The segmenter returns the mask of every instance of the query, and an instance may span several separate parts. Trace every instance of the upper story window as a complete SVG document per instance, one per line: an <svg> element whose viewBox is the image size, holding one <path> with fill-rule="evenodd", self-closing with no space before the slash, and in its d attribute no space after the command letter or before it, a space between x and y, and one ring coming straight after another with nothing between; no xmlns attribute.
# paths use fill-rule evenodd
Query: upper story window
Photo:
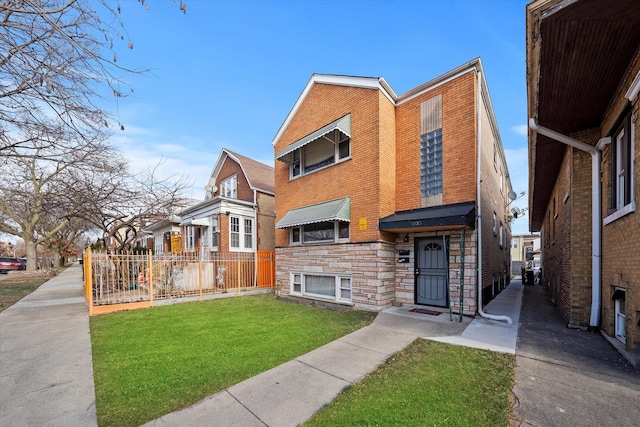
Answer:
<svg viewBox="0 0 640 427"><path fill-rule="evenodd" d="M237 198L237 174L227 178L221 182L220 191L221 196L229 198Z"/></svg>
<svg viewBox="0 0 640 427"><path fill-rule="evenodd" d="M294 179L348 159L351 157L350 135L351 131L351 115L349 114L298 140L276 155L276 159L288 163L290 179Z"/></svg>
<svg viewBox="0 0 640 427"><path fill-rule="evenodd" d="M441 197L443 190L443 165L442 142L442 95L437 95L420 103L420 155L421 197L430 202L436 204L442 204Z"/></svg>
<svg viewBox="0 0 640 427"><path fill-rule="evenodd" d="M616 210L621 209L630 204L632 200L632 196L633 170L632 165L633 141L631 137L631 114L627 114L622 120L612 137L612 167L611 171L612 175L611 184L611 207Z"/></svg>
<svg viewBox="0 0 640 427"><path fill-rule="evenodd" d="M350 157L350 138L339 130L335 129L329 133L306 145L292 152L292 161L290 167L290 177L293 178L310 173L314 171L344 160Z"/></svg>
<svg viewBox="0 0 640 427"><path fill-rule="evenodd" d="M437 129L421 136L421 195L424 197L443 193L443 186L442 173L443 169L442 142L442 128Z"/></svg>

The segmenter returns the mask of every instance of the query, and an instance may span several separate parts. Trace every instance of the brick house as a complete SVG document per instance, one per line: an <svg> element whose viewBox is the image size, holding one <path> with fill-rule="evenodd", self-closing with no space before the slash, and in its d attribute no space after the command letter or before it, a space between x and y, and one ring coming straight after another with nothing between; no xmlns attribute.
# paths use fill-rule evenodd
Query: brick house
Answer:
<svg viewBox="0 0 640 427"><path fill-rule="evenodd" d="M482 289L482 301L486 303L508 284L510 228L507 197L512 187L480 59L475 59L400 96L381 78L313 74L274 138L276 190L276 276L283 296L316 304L340 305L375 311L397 304L428 306L445 309L472 315L478 311L478 287Z"/></svg>
<svg viewBox="0 0 640 427"><path fill-rule="evenodd" d="M572 2L547 0L531 2L527 7L527 86L528 90L530 189L530 230L540 231L543 263L543 280L553 301L569 326L598 328L616 345L624 351L637 349L640 342L640 273L637 243L640 236L640 217L637 212L639 151L634 148L639 137L640 93L640 3L633 0L610 2L583 0Z"/></svg>
<svg viewBox="0 0 640 427"><path fill-rule="evenodd" d="M275 217L274 186L274 171L272 167L223 148L205 187L206 192L205 200L180 212L182 233L182 250L186 253L199 253L204 259L209 252L225 253L254 253L259 250L274 250L274 221Z"/></svg>

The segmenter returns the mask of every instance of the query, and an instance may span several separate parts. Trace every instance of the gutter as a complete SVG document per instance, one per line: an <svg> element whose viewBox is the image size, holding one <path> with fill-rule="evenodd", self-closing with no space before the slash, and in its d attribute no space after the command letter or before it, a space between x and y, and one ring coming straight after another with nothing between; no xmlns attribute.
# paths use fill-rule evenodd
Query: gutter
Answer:
<svg viewBox="0 0 640 427"><path fill-rule="evenodd" d="M601 268L602 264L601 259L601 243L602 239L601 228L601 200L600 175L601 151L605 145L611 143L611 137L601 138L598 142L595 147L550 129L538 125L534 118L530 118L529 123L529 127L537 133L548 137L566 145L576 148L591 155L592 163L592 297L590 321L590 327L598 327L600 318L601 296Z"/></svg>
<svg viewBox="0 0 640 427"><path fill-rule="evenodd" d="M478 285L478 306L477 310L481 317L491 320L504 321L511 325L513 322L509 316L503 315L491 315L483 311L482 296L482 248L483 244L482 237L481 208L481 185L482 181L481 170L481 125L482 119L481 115L482 107L481 96L482 90L482 72L479 68L477 72L478 80L477 104L476 108L478 120L477 127L477 180L476 184L477 194L477 201L478 237L477 241L478 245L477 251L478 255L477 277ZM462 313L462 307L460 309Z"/></svg>

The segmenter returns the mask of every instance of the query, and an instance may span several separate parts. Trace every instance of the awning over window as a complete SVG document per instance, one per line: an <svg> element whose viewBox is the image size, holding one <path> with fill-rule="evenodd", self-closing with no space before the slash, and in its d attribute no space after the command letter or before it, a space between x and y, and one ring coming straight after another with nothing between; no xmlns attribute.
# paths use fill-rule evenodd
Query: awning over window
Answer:
<svg viewBox="0 0 640 427"><path fill-rule="evenodd" d="M181 221L179 225L182 226L209 226L210 224L209 219L207 218L191 218L189 219L185 219Z"/></svg>
<svg viewBox="0 0 640 427"><path fill-rule="evenodd" d="M379 220L379 227L380 231L401 232L426 231L428 230L448 228L466 228L475 229L475 202L465 202L462 203L438 206L402 211Z"/></svg>
<svg viewBox="0 0 640 427"><path fill-rule="evenodd" d="M337 221L335 220L350 222L350 197L339 199L310 206L290 210L276 225L276 228L287 228L314 223L329 221Z"/></svg>
<svg viewBox="0 0 640 427"><path fill-rule="evenodd" d="M294 151L323 136L331 132L336 129L340 130L344 134L350 137L351 131L351 117L349 113L347 115L333 122L310 134L290 145L275 156L276 160L288 160L283 158Z"/></svg>

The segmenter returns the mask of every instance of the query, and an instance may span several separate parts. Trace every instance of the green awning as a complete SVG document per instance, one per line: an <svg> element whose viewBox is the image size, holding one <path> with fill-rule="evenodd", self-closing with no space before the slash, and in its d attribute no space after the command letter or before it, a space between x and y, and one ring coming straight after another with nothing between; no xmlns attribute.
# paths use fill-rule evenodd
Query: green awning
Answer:
<svg viewBox="0 0 640 427"><path fill-rule="evenodd" d="M283 160L282 158L305 145L337 129L341 132L351 138L351 117L349 113L347 115L327 125L316 131L293 143L275 156L275 160Z"/></svg>
<svg viewBox="0 0 640 427"><path fill-rule="evenodd" d="M318 204L290 210L276 225L276 228L287 228L309 224L336 220L350 222L350 197L343 198Z"/></svg>

